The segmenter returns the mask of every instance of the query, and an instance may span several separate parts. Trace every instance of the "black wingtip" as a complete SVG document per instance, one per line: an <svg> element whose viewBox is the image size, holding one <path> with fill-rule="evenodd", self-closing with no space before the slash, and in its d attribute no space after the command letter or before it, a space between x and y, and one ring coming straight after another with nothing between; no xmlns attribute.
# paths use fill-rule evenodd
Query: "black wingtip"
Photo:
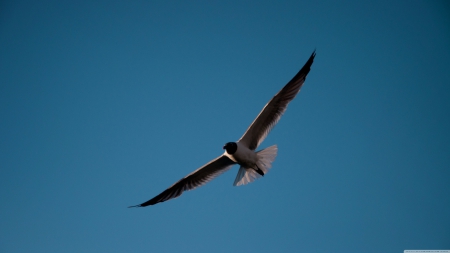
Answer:
<svg viewBox="0 0 450 253"><path fill-rule="evenodd" d="M311 55L308 61L309 62L313 60L315 58L316 54L316 50L315 48ZM312 62L311 63L312 65Z"/></svg>
<svg viewBox="0 0 450 253"><path fill-rule="evenodd" d="M142 205L138 204L140 205L129 206L128 208L142 207Z"/></svg>
<svg viewBox="0 0 450 253"><path fill-rule="evenodd" d="M314 49L314 50L307 62L305 64L299 72L298 74L303 73L305 74L305 78L306 76L309 72L312 65L315 57L316 55L316 49Z"/></svg>
<svg viewBox="0 0 450 253"><path fill-rule="evenodd" d="M303 68L306 66L311 67L313 61L316 55L316 50L315 48L310 57Z"/></svg>
<svg viewBox="0 0 450 253"><path fill-rule="evenodd" d="M314 49L314 50L310 57L304 65L296 75L289 81L287 85L288 85L291 83L296 83L296 82L304 80L309 72L312 65L315 57L316 55L316 49Z"/></svg>

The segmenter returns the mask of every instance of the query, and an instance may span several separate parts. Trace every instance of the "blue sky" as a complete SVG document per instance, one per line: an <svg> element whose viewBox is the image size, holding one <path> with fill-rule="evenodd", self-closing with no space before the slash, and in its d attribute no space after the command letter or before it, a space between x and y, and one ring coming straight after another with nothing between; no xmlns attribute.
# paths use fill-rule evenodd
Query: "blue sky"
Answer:
<svg viewBox="0 0 450 253"><path fill-rule="evenodd" d="M406 249L450 249L450 243L450 48L450 6L444 1L325 1L1 1L0 6L0 239L0 252L402 252ZM243 187L232 187L238 166L203 187L183 194L180 198L146 208L130 209L126 207L150 199L184 176L222 153L223 143L237 140L271 97L297 73L315 48L317 55L304 87L260 148L278 144L279 153L271 171L262 179Z"/></svg>

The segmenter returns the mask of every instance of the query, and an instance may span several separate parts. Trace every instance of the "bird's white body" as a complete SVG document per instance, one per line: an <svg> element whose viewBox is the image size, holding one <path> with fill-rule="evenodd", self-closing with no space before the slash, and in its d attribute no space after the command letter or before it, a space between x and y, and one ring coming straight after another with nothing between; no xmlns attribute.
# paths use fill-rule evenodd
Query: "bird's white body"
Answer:
<svg viewBox="0 0 450 253"><path fill-rule="evenodd" d="M256 152L248 148L246 145L236 141L237 149L233 154L229 154L227 150L223 155L231 159L232 161L237 163L241 166L239 170L233 185L236 186L244 185L252 182L266 174L272 166L272 163L275 159L278 150L276 145L271 146L265 149Z"/></svg>
<svg viewBox="0 0 450 253"><path fill-rule="evenodd" d="M236 142L237 146L237 151L233 154L228 154L226 150L224 154L225 155L235 162L242 166L244 166L250 168L256 167L255 166L258 159L257 158L256 152L255 152L239 142Z"/></svg>

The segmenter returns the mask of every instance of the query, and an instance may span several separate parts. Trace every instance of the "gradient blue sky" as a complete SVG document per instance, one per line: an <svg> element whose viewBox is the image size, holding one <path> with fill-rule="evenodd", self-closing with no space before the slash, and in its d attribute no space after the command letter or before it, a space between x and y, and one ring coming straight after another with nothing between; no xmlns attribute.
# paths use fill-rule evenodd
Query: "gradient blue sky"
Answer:
<svg viewBox="0 0 450 253"><path fill-rule="evenodd" d="M0 252L401 252L405 249L450 249L450 5L444 1L117 1L6 1L0 2ZM279 144L279 154L270 173L256 182L244 187L232 187L238 166L203 187L183 194L180 198L146 208L130 209L126 207L150 199L184 176L222 153L223 143L238 139L266 103L304 64L315 48L317 56L304 87L261 147Z"/></svg>

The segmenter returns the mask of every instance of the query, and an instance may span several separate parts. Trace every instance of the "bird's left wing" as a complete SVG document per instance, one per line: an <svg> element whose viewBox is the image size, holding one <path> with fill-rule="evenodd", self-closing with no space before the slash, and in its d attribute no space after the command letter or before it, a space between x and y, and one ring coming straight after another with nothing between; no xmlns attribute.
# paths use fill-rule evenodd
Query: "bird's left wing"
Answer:
<svg viewBox="0 0 450 253"><path fill-rule="evenodd" d="M141 204L129 207L143 207L156 204L162 202L178 197L185 191L194 189L203 185L207 183L213 179L226 171L231 168L232 165L237 164L226 156L222 155L196 170L180 180L164 191L155 197Z"/></svg>

